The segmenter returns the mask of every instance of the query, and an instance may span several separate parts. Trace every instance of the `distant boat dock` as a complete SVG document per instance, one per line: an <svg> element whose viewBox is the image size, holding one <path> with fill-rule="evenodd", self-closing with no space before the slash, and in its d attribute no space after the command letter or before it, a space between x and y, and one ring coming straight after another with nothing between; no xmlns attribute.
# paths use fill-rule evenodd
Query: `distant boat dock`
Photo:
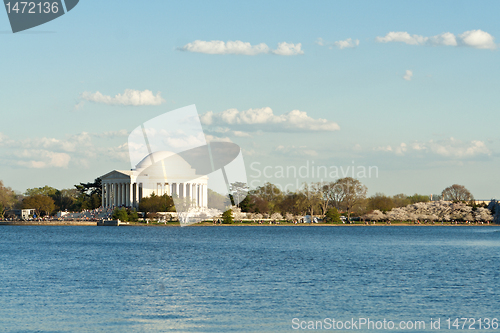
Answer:
<svg viewBox="0 0 500 333"><path fill-rule="evenodd" d="M116 226L125 225L129 225L129 222L125 222L118 220L104 220L104 219L102 220L97 222L97 226Z"/></svg>

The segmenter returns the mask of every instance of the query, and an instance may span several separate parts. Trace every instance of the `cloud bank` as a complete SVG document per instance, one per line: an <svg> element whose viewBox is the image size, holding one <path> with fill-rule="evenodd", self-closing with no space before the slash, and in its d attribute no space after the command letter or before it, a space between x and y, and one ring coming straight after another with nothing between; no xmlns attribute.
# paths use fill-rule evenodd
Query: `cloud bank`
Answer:
<svg viewBox="0 0 500 333"><path fill-rule="evenodd" d="M166 101L161 97L161 93L159 92L155 95L149 90L140 91L138 90L126 89L123 94L118 94L113 97L111 96L104 95L98 91L94 93L88 92L84 92L80 95L82 99L91 102L112 105L139 106L150 105L160 105Z"/></svg>
<svg viewBox="0 0 500 333"><path fill-rule="evenodd" d="M114 132L94 133L82 132L75 135L68 136L64 139L60 139L51 137L29 138L18 140L11 139L0 132L0 145L4 151L3 158L0 162L3 165L8 165L15 168L20 167L34 169L78 167L90 167L95 160L104 161L104 160L123 161L128 161L128 147L123 144L116 146L109 146L109 139L113 137L121 137L126 130L122 130ZM101 140L101 142L95 142L95 140Z"/></svg>
<svg viewBox="0 0 500 333"><path fill-rule="evenodd" d="M301 43L296 44L284 42L278 43L278 47L274 50L270 48L264 42L256 45L252 45L248 42L239 41L239 40L226 42L218 40L207 41L195 40L195 41L187 44L178 49L182 51L209 54L214 54L223 55L227 54L242 55L246 55L271 54L287 56L305 54L301 48Z"/></svg>
<svg viewBox="0 0 500 333"><path fill-rule="evenodd" d="M230 109L217 113L210 111L200 116L202 124L213 126L230 126L243 127L255 131L289 131L293 130L304 131L335 131L341 129L337 123L321 118L315 119L311 117L304 111L294 110L281 115L275 115L270 107L251 109L244 111L239 111L236 109Z"/></svg>
<svg viewBox="0 0 500 333"><path fill-rule="evenodd" d="M418 35L411 35L407 32L390 32L383 37L376 37L376 41L381 43L398 42L410 45L423 45L446 46L462 46L471 47L479 49L495 49L497 46L494 41L494 37L488 33L478 29L479 30L473 30L467 31L461 34L455 35L453 33L447 32L437 35L429 37Z"/></svg>
<svg viewBox="0 0 500 333"><path fill-rule="evenodd" d="M390 145L374 148L375 151L393 152L397 155L404 155L407 153L414 153L418 152L436 155L444 157L455 158L461 159L462 158L471 158L481 156L490 156L492 153L486 146L484 142L477 140L473 140L469 142L463 142L452 137L448 139L437 141L431 140L427 142L414 142L408 145L405 143L395 146Z"/></svg>

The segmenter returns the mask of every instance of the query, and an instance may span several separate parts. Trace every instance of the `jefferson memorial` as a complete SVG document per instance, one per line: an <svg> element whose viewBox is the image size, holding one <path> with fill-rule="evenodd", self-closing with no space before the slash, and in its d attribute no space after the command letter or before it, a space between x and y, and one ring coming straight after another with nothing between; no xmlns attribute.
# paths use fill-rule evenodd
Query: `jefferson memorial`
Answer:
<svg viewBox="0 0 500 333"><path fill-rule="evenodd" d="M158 151L150 154L137 164L135 168L129 171L117 170L112 171L102 176L102 207L124 206L137 208L140 201L143 197L147 197L154 193L159 196L166 194L178 199L186 199L191 202L191 206L202 209L207 208L208 180L208 176L204 175L197 175L196 170L179 155L171 152L163 151Z"/></svg>

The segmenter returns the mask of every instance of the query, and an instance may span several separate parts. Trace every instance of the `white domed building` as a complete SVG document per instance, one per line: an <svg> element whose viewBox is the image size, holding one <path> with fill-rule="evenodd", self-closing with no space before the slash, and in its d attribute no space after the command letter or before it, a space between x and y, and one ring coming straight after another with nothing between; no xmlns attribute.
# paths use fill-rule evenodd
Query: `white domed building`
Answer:
<svg viewBox="0 0 500 333"><path fill-rule="evenodd" d="M154 193L157 195L167 194L176 198L189 198L193 207L202 209L207 208L208 182L208 176L204 175L197 175L195 169L179 155L168 151L158 151L150 154L137 164L135 168L129 171L117 170L112 171L102 176L102 207L109 207L124 206L137 208L140 201L143 197L147 197Z"/></svg>

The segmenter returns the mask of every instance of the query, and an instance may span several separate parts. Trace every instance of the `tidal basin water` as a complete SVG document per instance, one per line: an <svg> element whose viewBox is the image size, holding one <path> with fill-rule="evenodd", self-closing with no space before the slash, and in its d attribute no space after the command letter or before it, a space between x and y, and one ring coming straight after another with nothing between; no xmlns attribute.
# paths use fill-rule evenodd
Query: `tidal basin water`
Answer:
<svg viewBox="0 0 500 333"><path fill-rule="evenodd" d="M500 318L500 227L320 227L316 226L270 227L121 227L1 226L0 231L0 331L7 332L295 332L293 322L323 321L327 318L343 321L364 318L374 321L425 321L427 327L412 331L433 332L428 322L440 318L441 331L448 331L446 318ZM475 332L500 331L500 329L479 330L477 323ZM364 328L352 331L368 332L377 330ZM407 332L394 327L393 332Z"/></svg>

